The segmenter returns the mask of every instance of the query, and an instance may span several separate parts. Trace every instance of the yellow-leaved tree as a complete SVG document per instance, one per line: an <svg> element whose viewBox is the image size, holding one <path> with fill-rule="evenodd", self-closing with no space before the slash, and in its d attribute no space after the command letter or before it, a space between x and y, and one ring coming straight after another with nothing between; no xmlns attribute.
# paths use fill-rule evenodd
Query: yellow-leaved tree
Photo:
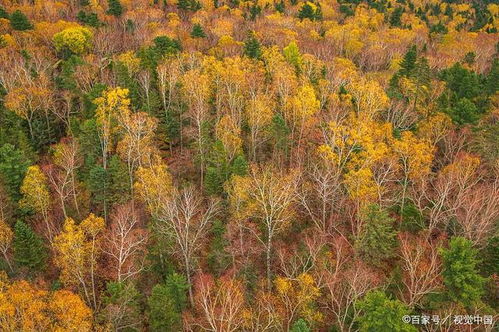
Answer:
<svg viewBox="0 0 499 332"><path fill-rule="evenodd" d="M268 128L272 121L274 114L275 103L269 94L258 93L254 97L250 99L249 103L245 110L245 115L249 130L249 137L252 160L256 159L257 148L264 143L268 137L266 129Z"/></svg>
<svg viewBox="0 0 499 332"><path fill-rule="evenodd" d="M302 273L297 278L277 277L274 282L278 298L284 307L286 314L286 323L285 321L286 330L289 330L291 323L298 317L302 317L312 324L321 322L323 318L323 314L316 309L315 302L320 296L320 290L312 276L307 273Z"/></svg>
<svg viewBox="0 0 499 332"><path fill-rule="evenodd" d="M45 223L48 239L52 240L54 229L53 231L53 226L49 219L50 201L50 195L47 183L47 178L38 165L29 166L23 181L20 190L23 195L20 205L27 208L31 209L42 216Z"/></svg>
<svg viewBox="0 0 499 332"><path fill-rule="evenodd" d="M242 152L242 147L241 130L233 119L230 115L224 115L217 124L215 129L216 137L221 141L223 145L229 161L233 161L234 157Z"/></svg>
<svg viewBox="0 0 499 332"><path fill-rule="evenodd" d="M411 131L404 131L401 136L401 140L395 140L393 146L395 152L399 159L399 161L403 175L402 185L401 206L401 210L403 210L405 202L407 190L410 181L414 181L425 176L430 173L434 152L434 147L424 140L419 139Z"/></svg>
<svg viewBox="0 0 499 332"><path fill-rule="evenodd" d="M153 215L159 212L162 206L164 200L171 196L173 186L171 174L169 173L168 168L164 163L158 161L149 167L139 167L135 175L135 183L134 185L135 193L141 201L145 203L150 213Z"/></svg>
<svg viewBox="0 0 499 332"><path fill-rule="evenodd" d="M144 112L139 112L135 113L129 113L120 117L119 126L122 136L117 146L117 153L126 163L128 168L130 189L133 198L133 192L134 174L138 167L145 165L151 165L153 158L157 151L154 145L154 132L157 126L158 120Z"/></svg>
<svg viewBox="0 0 499 332"><path fill-rule="evenodd" d="M297 188L299 180L299 173L295 170L286 173L266 167L259 168L254 166L247 177L234 176L227 188L232 216L237 220L242 227L253 220L258 222L263 232L254 234L265 250L268 288L270 289L271 285L271 256L275 239L289 224L293 215L293 210L294 204L297 198Z"/></svg>
<svg viewBox="0 0 499 332"><path fill-rule="evenodd" d="M309 84L304 84L299 88L297 92L289 101L287 119L292 124L291 129L291 136L298 140L298 147L300 147L304 133L310 122L318 112L320 108L320 102L317 98L314 88Z"/></svg>
<svg viewBox="0 0 499 332"><path fill-rule="evenodd" d="M75 287L84 294L86 302L94 308L98 307L97 306L95 276L94 274L98 256L97 250L98 236L105 227L103 218L97 217L91 214L78 225L70 217L65 220L62 232L54 238L55 261L56 265L61 269L61 280L63 284L69 287Z"/></svg>
<svg viewBox="0 0 499 332"><path fill-rule="evenodd" d="M108 156L111 152L113 147L113 139L118 129L117 124L120 119L128 117L130 112L130 108L129 90L118 87L113 89L111 88L104 91L101 97L96 98L94 102L97 106L95 113L96 120L101 147L103 168L107 170L107 162Z"/></svg>
<svg viewBox="0 0 499 332"><path fill-rule="evenodd" d="M64 30L54 35L53 38L54 45L57 51L61 52L68 51L75 54L83 54L91 48L93 35L92 31L85 27L77 26L79 27L71 27Z"/></svg>
<svg viewBox="0 0 499 332"><path fill-rule="evenodd" d="M92 330L92 311L81 299L78 295L66 290L59 290L54 292L50 292L37 288L28 282L23 280L12 282L3 274L0 277L0 326L3 331L75 331L79 331L84 332Z"/></svg>

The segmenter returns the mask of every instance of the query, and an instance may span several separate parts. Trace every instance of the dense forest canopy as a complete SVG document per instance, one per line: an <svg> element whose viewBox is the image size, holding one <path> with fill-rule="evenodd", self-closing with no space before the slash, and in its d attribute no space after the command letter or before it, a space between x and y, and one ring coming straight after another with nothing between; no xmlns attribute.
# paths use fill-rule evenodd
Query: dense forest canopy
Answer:
<svg viewBox="0 0 499 332"><path fill-rule="evenodd" d="M499 6L496 1L371 0L0 0L0 331L388 331L492 331L497 317L499 258Z"/></svg>

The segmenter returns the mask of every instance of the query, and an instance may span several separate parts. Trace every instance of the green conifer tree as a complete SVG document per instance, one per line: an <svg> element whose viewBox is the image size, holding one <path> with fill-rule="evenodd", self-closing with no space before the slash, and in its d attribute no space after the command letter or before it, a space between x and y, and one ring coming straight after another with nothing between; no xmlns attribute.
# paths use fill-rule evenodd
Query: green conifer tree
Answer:
<svg viewBox="0 0 499 332"><path fill-rule="evenodd" d="M396 232L393 226L394 221L385 210L381 209L378 205L372 205L368 207L364 213L364 225L363 230L356 240L355 245L359 255L367 262L378 265L384 260L393 257L395 248L397 244L396 236Z"/></svg>
<svg viewBox="0 0 499 332"><path fill-rule="evenodd" d="M110 15L112 15L116 17L120 17L123 13L124 10L119 0L108 0L108 9L106 13Z"/></svg>
<svg viewBox="0 0 499 332"><path fill-rule="evenodd" d="M393 27L399 27L402 25L401 18L403 12L403 8L402 7L398 7L396 8L395 8L390 17L390 25Z"/></svg>
<svg viewBox="0 0 499 332"><path fill-rule="evenodd" d="M25 157L24 157L21 151L13 145L6 143L0 149L0 181L4 184L11 199L15 201L19 200L21 197L19 190L24 177L24 175L28 167L32 163Z"/></svg>
<svg viewBox="0 0 499 332"><path fill-rule="evenodd" d="M205 38L206 36L205 32L204 31L202 26L198 23L195 23L190 34L192 38Z"/></svg>
<svg viewBox="0 0 499 332"><path fill-rule="evenodd" d="M0 18L5 19L9 19L9 16L6 10L1 6L0 7Z"/></svg>
<svg viewBox="0 0 499 332"><path fill-rule="evenodd" d="M416 327L402 320L403 317L410 314L409 308L403 303L398 300L390 300L383 291L377 290L372 290L362 300L357 303L357 307L361 310L362 314L358 317L359 329L362 332L391 332L395 331L402 332L414 332L418 331Z"/></svg>
<svg viewBox="0 0 499 332"><path fill-rule="evenodd" d="M247 37L244 44L244 50L243 52L247 57L255 59L260 59L262 55L261 47L259 42L257 38L256 37L254 32L250 32Z"/></svg>
<svg viewBox="0 0 499 332"><path fill-rule="evenodd" d="M14 227L13 249L15 262L20 266L24 266L34 270L39 270L44 267L47 255L45 247L43 245L41 238L26 224L18 219Z"/></svg>
<svg viewBox="0 0 499 332"><path fill-rule="evenodd" d="M416 45L412 45L408 50L404 56L402 62L401 60L400 67L401 67L399 71L400 75L406 76L410 76L415 68L416 67L417 55L417 50Z"/></svg>
<svg viewBox="0 0 499 332"><path fill-rule="evenodd" d="M186 294L188 287L184 277L175 273L169 275L165 283L166 284L158 284L153 287L151 295L148 299L148 303L149 319L151 331L178 331L182 330L182 318L181 314L187 303L187 296Z"/></svg>
<svg viewBox="0 0 499 332"><path fill-rule="evenodd" d="M20 10L16 10L11 16L10 21L11 25L14 30L22 31L29 30L33 29L33 27L26 16Z"/></svg>
<svg viewBox="0 0 499 332"><path fill-rule="evenodd" d="M444 283L447 289L447 293L450 299L461 303L468 308L479 302L484 292L484 286L486 279L479 275L478 268L477 250L473 248L471 241L461 237L453 237L449 243L449 248L441 250L443 262L443 270L442 274Z"/></svg>

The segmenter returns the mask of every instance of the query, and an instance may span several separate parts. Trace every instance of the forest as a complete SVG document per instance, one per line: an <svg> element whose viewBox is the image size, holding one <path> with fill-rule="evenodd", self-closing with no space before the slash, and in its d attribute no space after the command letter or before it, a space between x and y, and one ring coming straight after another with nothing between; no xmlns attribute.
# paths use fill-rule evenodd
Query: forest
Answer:
<svg viewBox="0 0 499 332"><path fill-rule="evenodd" d="M491 0L0 0L0 330L5 332L76 331L350 332L493 331L498 327L499 280L499 3Z"/></svg>

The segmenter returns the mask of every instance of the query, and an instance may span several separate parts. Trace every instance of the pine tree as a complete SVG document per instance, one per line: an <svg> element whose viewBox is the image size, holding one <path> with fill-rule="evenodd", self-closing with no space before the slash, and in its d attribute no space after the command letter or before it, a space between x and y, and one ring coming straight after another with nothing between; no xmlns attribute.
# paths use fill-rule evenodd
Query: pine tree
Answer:
<svg viewBox="0 0 499 332"><path fill-rule="evenodd" d="M181 51L182 49L182 45L181 47L180 41L171 38L167 36L159 36L153 39L154 46L154 50L161 56L166 55L170 55L175 54Z"/></svg>
<svg viewBox="0 0 499 332"><path fill-rule="evenodd" d="M123 13L123 8L119 0L108 0L108 9L106 13L110 15L112 15L116 17L120 17Z"/></svg>
<svg viewBox="0 0 499 332"><path fill-rule="evenodd" d="M219 220L214 220L211 230L212 239L210 245L207 257L207 262L210 272L216 275L220 275L227 267L230 263L230 256L226 249L227 244L228 246L228 241L225 236L226 232L226 227L224 223Z"/></svg>
<svg viewBox="0 0 499 332"><path fill-rule="evenodd" d="M190 6L190 1L188 0L178 0L177 4L177 8L181 10L189 10Z"/></svg>
<svg viewBox="0 0 499 332"><path fill-rule="evenodd" d="M361 310L362 314L358 319L359 326L359 330L363 332L375 331L378 332L390 332L394 331L403 332L415 332L418 330L412 325L404 322L402 319L405 315L411 314L409 308L403 303L398 300L390 300L383 291L377 290L372 290L362 300L357 303L357 307Z"/></svg>
<svg viewBox="0 0 499 332"><path fill-rule="evenodd" d="M183 277L175 273L167 277L166 284L158 284L153 287L151 295L148 299L149 315L149 319L151 331L178 331L182 330L182 318L181 314L186 305L187 299L186 293L188 286Z"/></svg>
<svg viewBox="0 0 499 332"><path fill-rule="evenodd" d="M195 0L178 0L177 4L177 8L181 10L187 10L195 12L201 9L201 5L199 1Z"/></svg>
<svg viewBox="0 0 499 332"><path fill-rule="evenodd" d="M485 283L486 279L479 275L477 266L479 262L477 258L477 250L472 247L471 241L461 237L455 237L450 240L448 249L441 249L444 270L442 272L444 283L447 289L447 293L450 299L461 303L468 307L472 307L475 303L479 302L484 291L483 287Z"/></svg>
<svg viewBox="0 0 499 332"><path fill-rule="evenodd" d="M394 255L394 249L397 245L396 238L396 232L393 226L394 221L386 212L376 205L372 205L367 208L365 213L363 230L357 239L355 244L359 254L366 262L369 262L375 265L379 265L382 261L391 257Z"/></svg>
<svg viewBox="0 0 499 332"><path fill-rule="evenodd" d="M291 326L291 328L290 332L309 332L311 331L306 321L300 318Z"/></svg>
<svg viewBox="0 0 499 332"><path fill-rule="evenodd" d="M250 8L250 20L253 21L257 18L257 16L261 14L262 8L256 3L254 3Z"/></svg>
<svg viewBox="0 0 499 332"><path fill-rule="evenodd" d="M400 64L401 67L399 71L400 75L406 76L410 76L415 68L416 67L417 55L417 50L416 45L412 45L409 49L404 56L404 57Z"/></svg>
<svg viewBox="0 0 499 332"><path fill-rule="evenodd" d="M19 190L23 179L30 162L27 158L25 158L20 150L14 146L8 143L0 147L0 181L5 185L10 198L16 201L20 199L21 197Z"/></svg>
<svg viewBox="0 0 499 332"><path fill-rule="evenodd" d="M308 1L303 4L298 13L298 18L301 20L305 19L309 19L312 21L318 20L322 19L322 11L320 7L320 6L314 4Z"/></svg>
<svg viewBox="0 0 499 332"><path fill-rule="evenodd" d="M284 14L285 10L285 4L284 0L281 0L277 2L274 2L274 7L276 11L282 14Z"/></svg>
<svg viewBox="0 0 499 332"><path fill-rule="evenodd" d="M256 59L260 59L262 55L261 47L259 42L254 33L255 32L250 32L247 37L244 44L244 55L248 56L250 58Z"/></svg>
<svg viewBox="0 0 499 332"><path fill-rule="evenodd" d="M205 38L206 36L206 35L202 27L199 23L195 23L197 24L194 24L193 28L190 35L191 35L192 38Z"/></svg>
<svg viewBox="0 0 499 332"><path fill-rule="evenodd" d="M403 12L403 8L402 7L398 7L396 8L395 8L390 17L390 25L393 27L399 27L402 25L401 18Z"/></svg>
<svg viewBox="0 0 499 332"><path fill-rule="evenodd" d="M45 262L47 255L45 247L43 245L41 238L27 225L18 219L14 227L14 233L13 248L15 261L18 265L27 267L34 270L40 270L45 266Z"/></svg>
<svg viewBox="0 0 499 332"><path fill-rule="evenodd" d="M217 140L212 146L211 150L207 158L207 163L205 181L205 188L208 194L222 194L224 187L224 183L231 178L232 175L239 175L241 176L246 174L248 166L246 159L242 154L237 155L233 160L227 160L227 153L221 141Z"/></svg>
<svg viewBox="0 0 499 332"><path fill-rule="evenodd" d="M11 16L10 21L11 25L14 30L22 31L29 30L33 29L33 27L26 16L19 10L16 10Z"/></svg>
<svg viewBox="0 0 499 332"><path fill-rule="evenodd" d="M9 16L6 10L1 6L0 7L0 19L9 19Z"/></svg>

